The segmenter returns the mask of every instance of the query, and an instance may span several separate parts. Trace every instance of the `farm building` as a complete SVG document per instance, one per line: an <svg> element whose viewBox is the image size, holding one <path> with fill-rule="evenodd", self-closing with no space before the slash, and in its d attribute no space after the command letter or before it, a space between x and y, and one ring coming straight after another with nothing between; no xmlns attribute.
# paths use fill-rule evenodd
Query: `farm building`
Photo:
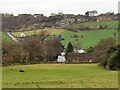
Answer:
<svg viewBox="0 0 120 90"><path fill-rule="evenodd" d="M74 49L74 52L77 53L86 53L84 49L80 49L78 50Z"/></svg>
<svg viewBox="0 0 120 90"><path fill-rule="evenodd" d="M66 63L76 63L89 62L94 62L94 55L91 53L68 53L66 57Z"/></svg>
<svg viewBox="0 0 120 90"><path fill-rule="evenodd" d="M89 17L86 17L88 16L78 14L76 17L77 21L80 22L84 22L89 21Z"/></svg>
<svg viewBox="0 0 120 90"><path fill-rule="evenodd" d="M22 38L26 37L24 33L21 33L20 36Z"/></svg>
<svg viewBox="0 0 120 90"><path fill-rule="evenodd" d="M114 13L111 13L109 12L105 14L101 14L97 16L96 17L97 21L108 21L115 20L113 19L117 17L114 16Z"/></svg>
<svg viewBox="0 0 120 90"><path fill-rule="evenodd" d="M57 61L58 62L62 62L62 63L66 61L65 57L60 55L59 54Z"/></svg>
<svg viewBox="0 0 120 90"><path fill-rule="evenodd" d="M61 55L58 56L57 61L58 62L62 62L62 63L66 61L65 54L65 52L62 52Z"/></svg>

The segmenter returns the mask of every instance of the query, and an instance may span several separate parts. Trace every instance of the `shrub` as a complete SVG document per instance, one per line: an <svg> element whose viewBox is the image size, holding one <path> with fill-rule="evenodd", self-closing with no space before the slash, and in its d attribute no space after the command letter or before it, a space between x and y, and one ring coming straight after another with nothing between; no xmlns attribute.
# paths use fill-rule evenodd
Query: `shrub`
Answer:
<svg viewBox="0 0 120 90"><path fill-rule="evenodd" d="M119 69L120 67L120 59L119 61L120 57L120 51L118 49L118 51L112 54L107 63L109 67L111 70L115 69Z"/></svg>
<svg viewBox="0 0 120 90"><path fill-rule="evenodd" d="M89 47L87 50L88 53L93 53L95 51L93 47Z"/></svg>

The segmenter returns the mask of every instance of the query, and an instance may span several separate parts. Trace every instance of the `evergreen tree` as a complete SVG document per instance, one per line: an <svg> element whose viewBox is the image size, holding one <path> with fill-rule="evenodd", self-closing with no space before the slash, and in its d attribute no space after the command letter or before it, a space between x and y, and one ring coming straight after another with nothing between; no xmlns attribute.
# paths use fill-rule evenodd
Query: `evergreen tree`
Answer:
<svg viewBox="0 0 120 90"><path fill-rule="evenodd" d="M72 42L69 42L67 48L66 49L66 53L73 52L74 52L74 49L72 44L70 43Z"/></svg>

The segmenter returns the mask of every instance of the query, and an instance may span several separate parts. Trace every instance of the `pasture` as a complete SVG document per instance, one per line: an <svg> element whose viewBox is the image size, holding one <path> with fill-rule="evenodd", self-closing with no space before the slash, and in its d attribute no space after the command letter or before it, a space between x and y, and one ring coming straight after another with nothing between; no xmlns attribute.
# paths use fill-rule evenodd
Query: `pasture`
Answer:
<svg viewBox="0 0 120 90"><path fill-rule="evenodd" d="M35 35L39 34L40 32L41 34L41 31L45 32L47 34L54 35L54 34L58 35L62 33L64 30L62 29L56 29L44 28L46 29L35 30L27 31L23 31L23 32L26 36L30 36L34 34ZM15 36L20 36L21 32L13 32L12 34Z"/></svg>
<svg viewBox="0 0 120 90"><path fill-rule="evenodd" d="M109 28L114 28L114 29L118 27L118 21L100 21L98 22L89 22L83 23L73 24L72 27L76 28L89 26L91 28L98 28L99 25L103 25L102 26L106 25L108 29Z"/></svg>
<svg viewBox="0 0 120 90"><path fill-rule="evenodd" d="M84 48L88 48L88 47L96 45L101 39L103 39L111 37L115 38L113 34L115 31L117 34L117 30L105 30L101 31L97 30L94 30L90 31L86 31L76 32L64 31L66 32L62 33L62 35L65 39L66 40L62 41L65 46L67 46L68 43L71 42L73 43L78 42L81 47ZM72 37L75 35L79 36L78 37L76 42L76 40L77 39ZM80 37L83 36L83 38ZM117 37L116 38L117 40Z"/></svg>
<svg viewBox="0 0 120 90"><path fill-rule="evenodd" d="M79 43L80 47L84 48L88 48L88 47L96 45L101 39L103 39L111 37L115 38L113 34L114 32L118 33L117 30L113 29L114 30L101 30L103 31L98 30L84 31L76 32L72 32L67 30L61 29L51 29L47 28L47 29L38 30L30 31L26 31L23 33L27 36L30 36L32 34L37 34L41 32L41 31L45 31L47 34L54 35L52 34L59 35L60 35L65 38L63 39L65 40L61 41L64 45L66 47L69 42L72 42L74 44L75 42ZM19 36L20 34L20 32L13 32L12 34L15 36ZM79 36L78 37L76 42L76 40L77 39L72 37L75 35ZM80 37L83 36L83 38ZM117 40L117 37L116 38Z"/></svg>
<svg viewBox="0 0 120 90"><path fill-rule="evenodd" d="M117 88L118 86L118 72L116 71L111 71L104 69L96 64L34 64L36 65L32 64L34 65L25 65L7 66L3 66L2 73L3 77L2 82L3 88ZM24 72L19 72L20 69L24 69L26 71Z"/></svg>
<svg viewBox="0 0 120 90"><path fill-rule="evenodd" d="M43 31L47 33L45 34L53 35L54 35L54 34L58 36L59 35L61 35L64 39L65 40L61 41L64 45L66 47L69 42L72 42L72 44L78 44L81 48L85 48L85 49L90 47L93 46L93 47L102 39L108 38L111 37L118 39L117 37L114 37L113 33L118 33L117 29L114 28L117 28L118 24L118 21L101 21L99 22L89 22L83 23L73 24L71 27L79 28L83 26L84 27L88 26L92 28L96 28L100 25L104 26L107 25L107 29L101 30L91 30L87 31L73 32L69 31L65 29L52 29L48 28L37 30L27 31L23 31L26 36L36 35L40 33L42 32L40 31ZM21 32L13 32L11 33L15 36L20 36ZM76 35L78 36L77 39L72 36L75 36ZM83 36L83 38L80 37Z"/></svg>
<svg viewBox="0 0 120 90"><path fill-rule="evenodd" d="M0 32L0 39L4 41L11 41L11 39L6 33L2 32Z"/></svg>

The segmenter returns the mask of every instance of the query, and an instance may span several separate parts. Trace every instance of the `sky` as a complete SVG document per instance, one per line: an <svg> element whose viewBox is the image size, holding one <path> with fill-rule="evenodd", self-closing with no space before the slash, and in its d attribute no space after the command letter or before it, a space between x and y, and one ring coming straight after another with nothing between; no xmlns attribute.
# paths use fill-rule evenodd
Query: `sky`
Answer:
<svg viewBox="0 0 120 90"><path fill-rule="evenodd" d="M118 11L118 4L119 0L0 0L0 12L3 13L13 13L14 15L21 14L43 14L47 16L48 16L52 13L56 13L61 12L69 14L83 14L87 11L96 10L98 11L98 14L103 13L109 12L113 12L117 13Z"/></svg>

